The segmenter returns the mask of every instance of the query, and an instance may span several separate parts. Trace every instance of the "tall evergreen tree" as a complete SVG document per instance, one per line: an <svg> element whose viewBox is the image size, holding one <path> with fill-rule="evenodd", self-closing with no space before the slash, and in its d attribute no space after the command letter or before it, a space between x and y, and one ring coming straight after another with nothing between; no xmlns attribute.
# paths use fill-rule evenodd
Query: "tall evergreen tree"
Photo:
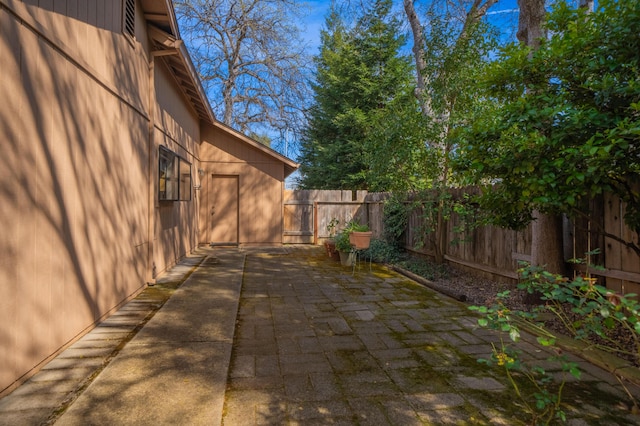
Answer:
<svg viewBox="0 0 640 426"><path fill-rule="evenodd" d="M309 121L301 151L301 186L305 188L328 189L366 189L376 185L378 181L371 175L369 160L377 155L369 152L373 138L379 137L379 132L374 131L386 117L385 111L400 97L410 93L412 77L410 60L399 53L406 40L400 33L400 22L391 15L392 0L374 0L352 27L348 27L334 6L326 20L326 27L321 34L321 50L316 59L316 80L313 86L314 94L314 104L309 113Z"/></svg>

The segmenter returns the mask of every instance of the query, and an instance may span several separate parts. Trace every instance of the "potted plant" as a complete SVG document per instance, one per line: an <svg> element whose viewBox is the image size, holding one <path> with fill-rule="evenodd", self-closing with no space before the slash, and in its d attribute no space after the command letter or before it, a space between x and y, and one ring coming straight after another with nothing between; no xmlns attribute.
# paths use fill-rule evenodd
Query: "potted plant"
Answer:
<svg viewBox="0 0 640 426"><path fill-rule="evenodd" d="M353 257L351 249L351 245L349 236L350 232L347 228L341 232L335 237L336 250L338 251L340 259L342 265L347 266L351 266Z"/></svg>
<svg viewBox="0 0 640 426"><path fill-rule="evenodd" d="M363 250L369 248L372 233L367 225L361 225L357 223L353 223L348 229L350 229L349 237L350 243L355 249L359 250Z"/></svg>
<svg viewBox="0 0 640 426"><path fill-rule="evenodd" d="M335 235L335 229L339 222L337 218L332 218L326 228L329 234L329 238L325 240L324 245L328 256L335 260L339 260L339 254L336 248Z"/></svg>

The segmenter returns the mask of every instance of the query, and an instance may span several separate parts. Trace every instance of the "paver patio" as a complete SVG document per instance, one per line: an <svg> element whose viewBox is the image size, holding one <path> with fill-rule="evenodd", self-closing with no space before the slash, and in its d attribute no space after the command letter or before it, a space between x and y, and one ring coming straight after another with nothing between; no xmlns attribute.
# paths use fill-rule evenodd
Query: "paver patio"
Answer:
<svg viewBox="0 0 640 426"><path fill-rule="evenodd" d="M477 327L477 320L468 310L466 305L439 294L385 268L375 267L373 273L364 268L352 276L350 269L328 259L322 252L307 249L281 254L256 253L247 257L228 383L223 421L225 425L270 424L369 424L373 425L450 424L526 424L529 418L518 404L512 389L499 370L489 369L476 361L480 357L490 357L491 342L498 342L497 333ZM616 401L626 399L612 376L575 356L570 357L583 368L582 380L568 384L566 410L571 424L633 424L640 419L615 409ZM520 346L529 356L538 358L543 366L551 354L536 344L534 336L525 336Z"/></svg>
<svg viewBox="0 0 640 426"><path fill-rule="evenodd" d="M205 425L337 424L354 425L510 425L530 423L503 373L478 363L476 358L489 356L492 342L498 342L497 333L477 327L477 318L462 303L424 287L399 274L375 264L371 273L366 266L352 275L351 269L329 259L319 247L288 246L269 249L204 249L178 273L183 275L194 265L200 265L154 315L154 289L146 291L50 363L24 385L0 401L0 425L58 424L63 425L107 424L114 425L200 424ZM638 424L640 419L621 407L629 400L611 374L571 354L584 372L581 381L570 380L565 389L565 408L570 426ZM548 369L556 367L547 363L548 352L537 345L534 337L525 335L519 346L525 356L537 360Z"/></svg>

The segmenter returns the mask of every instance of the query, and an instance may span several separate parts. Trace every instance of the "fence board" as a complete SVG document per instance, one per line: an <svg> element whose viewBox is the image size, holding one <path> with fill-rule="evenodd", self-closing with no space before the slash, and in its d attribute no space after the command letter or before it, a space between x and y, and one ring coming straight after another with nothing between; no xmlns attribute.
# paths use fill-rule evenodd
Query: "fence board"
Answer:
<svg viewBox="0 0 640 426"><path fill-rule="evenodd" d="M624 208L618 199L610 195L590 201L584 208L592 214L590 219L577 219L572 222L565 220L565 254L574 258L581 258L587 252L601 247L602 253L592 258L592 264L605 266L607 270L593 273L606 279L606 286L615 291L640 293L640 259L635 252L595 231L600 227L610 233L622 238L638 240L638 236L627 227L622 220ZM503 278L515 280L520 261L531 261L532 226L518 231L503 229L493 226L487 226L470 229L462 229L462 219L454 213L446 224L446 233L449 243L446 247L445 260L469 270L476 270L494 279ZM367 223L378 239L383 235L383 218L384 202L390 194L369 194L364 191L285 191L285 199L296 203L285 204L285 230L291 234L295 233L294 227L300 227L297 231L308 233L310 226L315 237L311 242L320 243L329 236L326 228L333 217L340 221L339 230L354 217L362 223ZM434 246L425 231L424 207L416 207L409 215L407 227L403 235L404 246L413 252L431 257L435 256ZM462 197L467 189L458 189L452 192L453 197ZM315 203L315 213L308 210L309 203Z"/></svg>

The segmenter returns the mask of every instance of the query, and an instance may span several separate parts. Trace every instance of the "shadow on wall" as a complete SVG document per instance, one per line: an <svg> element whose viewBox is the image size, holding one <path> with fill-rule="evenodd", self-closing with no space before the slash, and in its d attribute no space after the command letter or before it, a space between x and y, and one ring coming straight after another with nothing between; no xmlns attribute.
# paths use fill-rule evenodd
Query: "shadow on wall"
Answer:
<svg viewBox="0 0 640 426"><path fill-rule="evenodd" d="M0 52L4 76L0 84L0 129L5 145L3 170L0 175L0 217L4 230L0 242L4 260L0 268L0 367L0 393L96 321L143 285L146 266L148 237L148 125L141 91L146 90L148 82L143 72L147 66L143 59L132 61L130 54L133 50L120 34L102 30L94 37L106 51L107 75L97 76L78 66L33 30L0 8ZM41 14L40 28L57 28L63 24L59 15ZM82 23L71 19L69 28L91 30Z"/></svg>

